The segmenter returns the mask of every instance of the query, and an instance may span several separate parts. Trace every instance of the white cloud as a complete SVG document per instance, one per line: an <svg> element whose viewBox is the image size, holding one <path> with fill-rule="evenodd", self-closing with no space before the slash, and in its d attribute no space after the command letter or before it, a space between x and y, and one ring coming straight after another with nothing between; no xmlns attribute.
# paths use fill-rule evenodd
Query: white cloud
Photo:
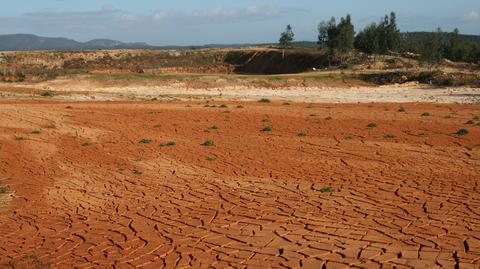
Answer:
<svg viewBox="0 0 480 269"><path fill-rule="evenodd" d="M254 35L263 39L265 35L260 31L252 31L249 25L255 24L263 27L272 21L294 16L308 11L302 8L288 7L276 5L253 5L236 8L214 7L195 10L160 9L150 13L137 13L120 9L111 5L105 5L96 10L89 11L65 12L50 10L43 10L14 17L0 17L0 33L4 34L25 33L47 36L62 36L84 41L95 38L108 38L126 41L146 41L154 44L163 43L174 43L193 44L216 41L228 42L227 37L235 37L238 42L248 42ZM237 28L237 33L231 30Z"/></svg>
<svg viewBox="0 0 480 269"><path fill-rule="evenodd" d="M474 11L470 11L472 12L469 12L463 16L463 19L467 21L480 21L480 12Z"/></svg>

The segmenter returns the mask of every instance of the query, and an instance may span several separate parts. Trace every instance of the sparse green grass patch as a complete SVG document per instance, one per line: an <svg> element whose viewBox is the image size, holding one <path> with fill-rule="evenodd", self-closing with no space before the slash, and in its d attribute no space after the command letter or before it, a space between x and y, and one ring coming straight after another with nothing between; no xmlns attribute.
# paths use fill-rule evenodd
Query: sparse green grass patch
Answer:
<svg viewBox="0 0 480 269"><path fill-rule="evenodd" d="M321 193L329 193L334 192L334 189L333 188L328 186L329 187L325 187L321 189L320 190Z"/></svg>
<svg viewBox="0 0 480 269"><path fill-rule="evenodd" d="M34 264L29 268L42 269L50 269L52 265L52 263L50 262L42 262L38 256L34 253L23 258L24 260L29 261ZM12 268L14 268L13 266Z"/></svg>
<svg viewBox="0 0 480 269"><path fill-rule="evenodd" d="M0 186L0 194L4 194L8 193L9 189L7 186Z"/></svg>
<svg viewBox="0 0 480 269"><path fill-rule="evenodd" d="M208 146L206 147L210 146L214 146L214 141L209 139L207 140L200 145L204 146Z"/></svg>
<svg viewBox="0 0 480 269"><path fill-rule="evenodd" d="M161 147L172 147L176 145L177 144L173 141L167 141L169 142L160 144Z"/></svg>
<svg viewBox="0 0 480 269"><path fill-rule="evenodd" d="M138 142L141 144L151 144L152 142L152 140L148 139L143 139Z"/></svg>
<svg viewBox="0 0 480 269"><path fill-rule="evenodd" d="M456 134L460 136L465 136L469 134L469 131L466 129L462 129L458 130Z"/></svg>
<svg viewBox="0 0 480 269"><path fill-rule="evenodd" d="M55 95L54 92L50 91L45 91L40 94L42 97L53 97Z"/></svg>

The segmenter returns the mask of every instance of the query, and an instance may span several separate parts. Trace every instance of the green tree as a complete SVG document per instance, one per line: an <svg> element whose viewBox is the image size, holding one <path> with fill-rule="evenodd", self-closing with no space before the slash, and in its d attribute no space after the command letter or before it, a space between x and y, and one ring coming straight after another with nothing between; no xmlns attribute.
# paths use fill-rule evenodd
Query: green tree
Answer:
<svg viewBox="0 0 480 269"><path fill-rule="evenodd" d="M466 57L468 53L466 44L463 44L460 37L459 31L456 27L453 32L449 35L448 45L446 47L444 51L445 57L453 61L457 61L464 60Z"/></svg>
<svg viewBox="0 0 480 269"><path fill-rule="evenodd" d="M355 33L353 24L351 22L351 17L352 16L348 15L344 18L342 17L340 22L337 26L338 31L336 39L337 39L337 49L341 52L347 52L353 49L354 47L354 39Z"/></svg>
<svg viewBox="0 0 480 269"><path fill-rule="evenodd" d="M404 47L403 40L403 36L398 28L396 20L396 16L395 12L391 12L390 17L386 15L382 18L378 24L374 23L368 26L357 35L355 42L355 47L360 50L364 52L372 54L374 53L383 54L387 53L391 51L396 52L400 51Z"/></svg>
<svg viewBox="0 0 480 269"><path fill-rule="evenodd" d="M324 21L322 21L318 26L318 40L317 44L321 46L322 47L326 45L329 39L328 40L329 35L328 37L329 24Z"/></svg>
<svg viewBox="0 0 480 269"><path fill-rule="evenodd" d="M398 52L402 46L402 36L399 29L398 29L396 20L396 16L395 12L391 11L390 16L388 23L385 27L386 35L386 42L388 50L396 52Z"/></svg>
<svg viewBox="0 0 480 269"><path fill-rule="evenodd" d="M379 51L379 42L377 32L377 25L376 23L372 23L372 24L366 27L356 36L355 41L355 48L366 53L371 54L378 53Z"/></svg>
<svg viewBox="0 0 480 269"><path fill-rule="evenodd" d="M445 39L445 34L439 26L436 32L433 32L428 35L428 37L423 40L420 50L421 60L431 63L439 63L444 56L444 49L446 45Z"/></svg>
<svg viewBox="0 0 480 269"><path fill-rule="evenodd" d="M346 52L354 48L355 33L353 24L351 22L351 16L347 15L344 19L343 16L338 24L336 22L336 18L332 17L328 22L323 21L319 24L318 29L318 44L321 46L327 46L332 52L336 50L342 52Z"/></svg>
<svg viewBox="0 0 480 269"><path fill-rule="evenodd" d="M290 24L288 25L287 25L286 29L282 34L281 32L281 36L279 40L280 46L285 47L291 47L292 43L294 39L294 35L293 30Z"/></svg>
<svg viewBox="0 0 480 269"><path fill-rule="evenodd" d="M328 39L326 44L331 50L336 49L338 45L337 41L338 31L335 17L332 17L328 23L327 24L327 33Z"/></svg>

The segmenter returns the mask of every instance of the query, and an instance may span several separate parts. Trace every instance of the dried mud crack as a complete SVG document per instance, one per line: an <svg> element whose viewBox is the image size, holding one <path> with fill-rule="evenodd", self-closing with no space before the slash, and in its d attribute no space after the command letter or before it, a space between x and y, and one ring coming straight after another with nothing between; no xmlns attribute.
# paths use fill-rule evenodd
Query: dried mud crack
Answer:
<svg viewBox="0 0 480 269"><path fill-rule="evenodd" d="M344 268L352 267L423 268L475 268L480 266L480 159L480 105L403 104L401 113L397 104L266 104L254 102L216 104L216 108L205 107L205 103L117 102L4 101L0 102L0 178L13 194L8 206L0 215L0 268L26 268L38 266L57 268ZM456 134L462 128L470 131L464 137ZM207 140L214 142L209 148L201 145ZM270 132L260 131L268 124ZM368 127L374 121L376 128Z"/></svg>

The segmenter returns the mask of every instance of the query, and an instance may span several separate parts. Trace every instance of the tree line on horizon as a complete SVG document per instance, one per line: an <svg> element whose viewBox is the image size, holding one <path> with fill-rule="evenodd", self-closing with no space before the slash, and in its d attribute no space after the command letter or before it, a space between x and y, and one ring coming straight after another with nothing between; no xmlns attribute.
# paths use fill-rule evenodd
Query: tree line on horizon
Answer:
<svg viewBox="0 0 480 269"><path fill-rule="evenodd" d="M406 33L401 32L397 24L397 18L395 12L391 12L390 14L385 16L377 23L371 23L357 33L356 32L350 15L343 16L337 23L337 19L333 17L328 21L323 21L318 24L318 39L317 43L320 48L328 50L329 54L344 54L356 50L369 54L413 53L419 55L420 60L431 63L439 63L443 58L453 61L460 61L476 63L480 63L480 41L467 40L461 36L458 28L449 33L443 31L439 28L433 32L426 33L423 38L413 38ZM294 34L292 26L288 25L285 31L281 34L279 42L282 47L286 48L291 47L294 40Z"/></svg>

